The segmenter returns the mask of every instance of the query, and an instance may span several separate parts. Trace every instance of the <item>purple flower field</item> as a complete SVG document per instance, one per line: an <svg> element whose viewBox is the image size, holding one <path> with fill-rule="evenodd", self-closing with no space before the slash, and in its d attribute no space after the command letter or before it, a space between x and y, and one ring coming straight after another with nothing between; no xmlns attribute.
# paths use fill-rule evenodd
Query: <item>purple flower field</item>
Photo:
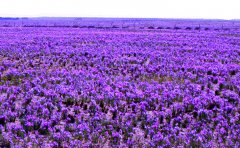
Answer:
<svg viewBox="0 0 240 148"><path fill-rule="evenodd" d="M170 21L161 27L160 23L150 26L142 26L137 23L129 27L104 22L114 27L103 27L99 25L81 27L72 25L73 26L42 26L34 27L37 23L22 22L18 21L13 23L9 22L2 22L0 29L0 147L102 147L140 148L163 147L169 148L174 147L230 147L240 147L240 28L236 29L229 23L225 28L219 23L205 27L191 23L185 22L179 27Z"/></svg>

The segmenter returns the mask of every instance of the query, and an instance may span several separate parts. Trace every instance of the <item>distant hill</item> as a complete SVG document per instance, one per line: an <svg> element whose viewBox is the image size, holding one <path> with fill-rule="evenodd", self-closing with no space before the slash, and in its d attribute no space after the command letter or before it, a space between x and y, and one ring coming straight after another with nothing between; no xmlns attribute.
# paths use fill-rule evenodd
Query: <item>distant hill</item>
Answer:
<svg viewBox="0 0 240 148"><path fill-rule="evenodd" d="M0 20L18 20L22 19L20 20L25 19L23 20L27 19L29 19L25 17L21 18L7 17L0 17Z"/></svg>

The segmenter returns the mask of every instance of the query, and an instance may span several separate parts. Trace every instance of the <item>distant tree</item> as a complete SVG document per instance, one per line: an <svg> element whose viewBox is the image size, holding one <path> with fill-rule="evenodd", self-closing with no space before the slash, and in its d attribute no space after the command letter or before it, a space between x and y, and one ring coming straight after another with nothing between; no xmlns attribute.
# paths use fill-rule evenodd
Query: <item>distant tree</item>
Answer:
<svg viewBox="0 0 240 148"><path fill-rule="evenodd" d="M201 29L200 25L196 27L195 26L195 30L200 30Z"/></svg>
<svg viewBox="0 0 240 148"><path fill-rule="evenodd" d="M178 30L181 29L181 28L175 25L174 28L174 30Z"/></svg>
<svg viewBox="0 0 240 148"><path fill-rule="evenodd" d="M211 30L207 27L205 27L206 32L207 30Z"/></svg>
<svg viewBox="0 0 240 148"><path fill-rule="evenodd" d="M95 28L95 26L91 25L86 28Z"/></svg>
<svg viewBox="0 0 240 148"><path fill-rule="evenodd" d="M71 26L74 28L78 28L79 26L75 24L76 25Z"/></svg>
<svg viewBox="0 0 240 148"><path fill-rule="evenodd" d="M118 26L114 25L113 24L112 28L120 28Z"/></svg>
<svg viewBox="0 0 240 148"><path fill-rule="evenodd" d="M153 26L149 26L148 29L154 29L154 27Z"/></svg>

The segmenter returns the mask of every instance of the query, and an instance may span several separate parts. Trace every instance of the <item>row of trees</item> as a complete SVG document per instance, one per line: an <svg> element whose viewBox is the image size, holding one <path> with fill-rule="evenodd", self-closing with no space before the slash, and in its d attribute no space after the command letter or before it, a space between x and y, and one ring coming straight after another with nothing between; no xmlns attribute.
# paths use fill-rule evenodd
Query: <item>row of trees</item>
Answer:
<svg viewBox="0 0 240 148"><path fill-rule="evenodd" d="M184 30L230 30L230 28L227 26L222 25L216 26L211 26L211 27L204 25L187 26L173 24L171 25L159 25L151 24L135 23L137 22L131 23L121 23L117 24L112 22L100 23L95 23L97 22L92 23L88 23L68 22L57 22L59 23L53 22L44 22L44 21L41 23L37 22L33 22L29 21L28 22L18 21L4 21L0 22L0 27L61 27L80 28L89 28L108 29L154 29L165 29ZM236 28L235 28L231 27L231 29L238 29Z"/></svg>

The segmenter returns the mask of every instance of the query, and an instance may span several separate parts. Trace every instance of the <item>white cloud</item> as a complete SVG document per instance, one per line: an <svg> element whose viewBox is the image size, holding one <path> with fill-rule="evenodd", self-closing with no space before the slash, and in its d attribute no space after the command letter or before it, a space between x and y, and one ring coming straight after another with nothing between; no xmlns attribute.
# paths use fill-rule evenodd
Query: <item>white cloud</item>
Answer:
<svg viewBox="0 0 240 148"><path fill-rule="evenodd" d="M110 0L0 0L0 16L17 16L28 17L51 16L59 16L86 17L140 17L163 18L208 18L231 19L235 19L240 18L240 4L239 0L173 0Z"/></svg>

